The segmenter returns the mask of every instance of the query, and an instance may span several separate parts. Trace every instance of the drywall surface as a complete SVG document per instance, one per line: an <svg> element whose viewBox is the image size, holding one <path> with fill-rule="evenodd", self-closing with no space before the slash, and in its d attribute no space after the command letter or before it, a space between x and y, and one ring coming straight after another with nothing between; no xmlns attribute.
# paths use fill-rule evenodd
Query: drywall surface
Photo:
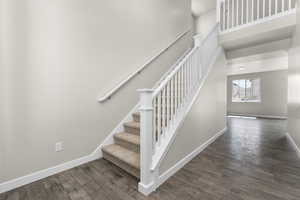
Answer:
<svg viewBox="0 0 300 200"><path fill-rule="evenodd" d="M188 114L182 126L179 130L174 142L170 148L160 168L160 174L162 174L188 155L220 131L226 127L226 61L224 53L222 53L212 68L200 92L200 93L191 110Z"/></svg>
<svg viewBox="0 0 300 200"><path fill-rule="evenodd" d="M267 43L256 45L244 48L242 48L234 50L230 50L226 51L227 59L231 59L249 56L255 55L269 53L267 52L272 52L280 50L284 50L286 51L289 49L290 45L290 38L287 39L279 40Z"/></svg>
<svg viewBox="0 0 300 200"><path fill-rule="evenodd" d="M299 147L300 147L300 91L300 36L300 8L298 7L297 10L297 24L292 41L292 45L290 50L289 53L289 60L288 81L288 131L291 136ZM298 0L298 5L299 7L300 6L300 2Z"/></svg>
<svg viewBox="0 0 300 200"><path fill-rule="evenodd" d="M274 116L287 117L287 70L278 70L280 71L264 72L254 73L248 74L228 76L227 85L228 90L227 91L227 110L228 114L249 115L259 115ZM253 78L259 78L261 87L260 88L261 98L261 102L232 102L232 80L247 79L251 79Z"/></svg>
<svg viewBox="0 0 300 200"><path fill-rule="evenodd" d="M176 60L180 56L192 46L192 34L188 34L180 40L139 75L131 81L110 100L102 104L97 102L98 97L102 95L145 63L163 49L177 37L191 27L191 20L190 1L172 0L136 0L132 1L110 0L97 1L93 0L2 0L1 49L5 49L1 56L1 73L0 134L0 159L0 183L91 154L121 120L138 103L138 94L136 90L140 88L152 87ZM55 152L55 142L63 142L63 151Z"/></svg>
<svg viewBox="0 0 300 200"><path fill-rule="evenodd" d="M199 34L204 38L205 38L216 24L216 11L217 10L213 9L199 16L194 16L195 29L195 33L198 34Z"/></svg>

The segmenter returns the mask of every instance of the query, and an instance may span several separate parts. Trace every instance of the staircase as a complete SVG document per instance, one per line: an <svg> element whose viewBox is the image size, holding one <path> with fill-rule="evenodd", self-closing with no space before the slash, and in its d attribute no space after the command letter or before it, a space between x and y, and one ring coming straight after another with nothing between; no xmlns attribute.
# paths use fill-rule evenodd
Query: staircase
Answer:
<svg viewBox="0 0 300 200"><path fill-rule="evenodd" d="M139 191L144 194L147 195L154 191L163 181L159 180L159 168L176 135L177 130L185 119L198 95L212 65L215 61L221 49L218 44L218 35L219 27L217 24L204 40L199 36L194 38L194 47L180 59L176 62L175 67L170 70L166 77L164 77L154 89L143 89L139 90L140 95L139 110L132 114L132 120L124 123L122 131L115 134L113 144L102 147L103 158L116 165L140 180L139 185Z"/></svg>
<svg viewBox="0 0 300 200"><path fill-rule="evenodd" d="M102 148L103 154L103 158L111 162L126 171L130 174L138 178L140 177L140 120L140 115L138 112L133 114L133 121L131 122L124 123L124 132L118 133L114 135L114 144L109 145Z"/></svg>

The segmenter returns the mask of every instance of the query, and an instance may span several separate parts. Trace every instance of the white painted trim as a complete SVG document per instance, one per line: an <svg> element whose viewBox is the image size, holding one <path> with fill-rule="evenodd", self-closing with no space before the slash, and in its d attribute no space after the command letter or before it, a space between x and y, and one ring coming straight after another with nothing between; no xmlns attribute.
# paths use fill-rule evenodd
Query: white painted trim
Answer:
<svg viewBox="0 0 300 200"><path fill-rule="evenodd" d="M89 155L70 161L60 164L59 165L42 170L11 180L0 184L0 194L17 188L34 182L48 177L59 173L73 168L86 163L102 158L102 152L101 150L103 146L108 145L113 143L113 138L116 133L123 131L123 124L128 121L132 120L132 114L137 111L139 107L139 102L121 121L111 132L96 149L96 150ZM177 64L191 49L187 49L184 53L170 68L160 79L160 80L156 82L154 87L157 87L162 80L172 71Z"/></svg>
<svg viewBox="0 0 300 200"><path fill-rule="evenodd" d="M284 120L288 118L286 116L282 116L268 115L262 115L250 114L246 114L232 113L228 113L228 115L233 116L239 116L252 117L265 118L269 119L267 118L272 119L280 119Z"/></svg>
<svg viewBox="0 0 300 200"><path fill-rule="evenodd" d="M55 166L50 168L35 172L31 174L8 181L0 184L0 194L17 188L31 183L42 179L53 175L67 170L78 166L92 161L96 159L93 156L89 155L84 157L83 157Z"/></svg>
<svg viewBox="0 0 300 200"><path fill-rule="evenodd" d="M188 29L188 30L181 34L165 48L158 53L158 54L154 56L142 66L135 71L122 81L115 87L110 90L103 96L98 98L98 102L102 103L109 99L119 90L128 82L137 75L139 74L150 64L165 52L180 39L191 31L191 28Z"/></svg>
<svg viewBox="0 0 300 200"><path fill-rule="evenodd" d="M155 188L157 188L173 175L182 168L189 162L204 150L211 144L216 141L219 137L225 133L227 129L227 127L226 127L217 133L203 144L196 149L188 155L178 162L172 167L162 174L159 178Z"/></svg>
<svg viewBox="0 0 300 200"><path fill-rule="evenodd" d="M291 143L296 152L300 159L300 148L299 148L294 140L291 135L287 132L286 135L287 138Z"/></svg>

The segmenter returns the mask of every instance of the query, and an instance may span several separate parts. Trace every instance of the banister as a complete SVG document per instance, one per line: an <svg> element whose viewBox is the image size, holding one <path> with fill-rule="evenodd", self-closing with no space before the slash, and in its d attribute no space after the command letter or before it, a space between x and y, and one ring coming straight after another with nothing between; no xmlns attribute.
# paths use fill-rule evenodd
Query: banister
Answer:
<svg viewBox="0 0 300 200"><path fill-rule="evenodd" d="M176 74L181 67L182 64L186 62L186 61L191 55L195 53L195 51L199 48L196 46L178 63L178 64L174 69L164 80L155 90L153 94L153 97L157 96L157 95L167 84L174 75L175 74ZM219 23L216 23L213 28L212 28L204 39L202 39L199 45L202 46L209 38L212 34L214 32L218 29Z"/></svg>
<svg viewBox="0 0 300 200"><path fill-rule="evenodd" d="M150 64L160 56L164 53L173 45L179 40L191 31L191 28L188 29L188 30L181 34L165 48L156 55L154 56L142 66L136 70L136 71L131 74L125 79L118 84L117 85L117 86L108 91L105 95L99 98L98 97L98 102L102 103L108 100L118 91L133 78L139 74Z"/></svg>

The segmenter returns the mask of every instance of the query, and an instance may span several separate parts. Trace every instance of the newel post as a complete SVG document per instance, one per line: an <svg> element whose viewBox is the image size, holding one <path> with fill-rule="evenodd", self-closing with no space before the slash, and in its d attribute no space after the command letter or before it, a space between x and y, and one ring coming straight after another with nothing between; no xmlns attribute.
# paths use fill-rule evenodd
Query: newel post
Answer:
<svg viewBox="0 0 300 200"><path fill-rule="evenodd" d="M141 89L137 91L140 93L140 130L140 176L139 191L144 194L147 195L151 193L153 189L154 182L153 177L151 170L152 159L153 153L153 110L154 110L152 102L153 89Z"/></svg>

